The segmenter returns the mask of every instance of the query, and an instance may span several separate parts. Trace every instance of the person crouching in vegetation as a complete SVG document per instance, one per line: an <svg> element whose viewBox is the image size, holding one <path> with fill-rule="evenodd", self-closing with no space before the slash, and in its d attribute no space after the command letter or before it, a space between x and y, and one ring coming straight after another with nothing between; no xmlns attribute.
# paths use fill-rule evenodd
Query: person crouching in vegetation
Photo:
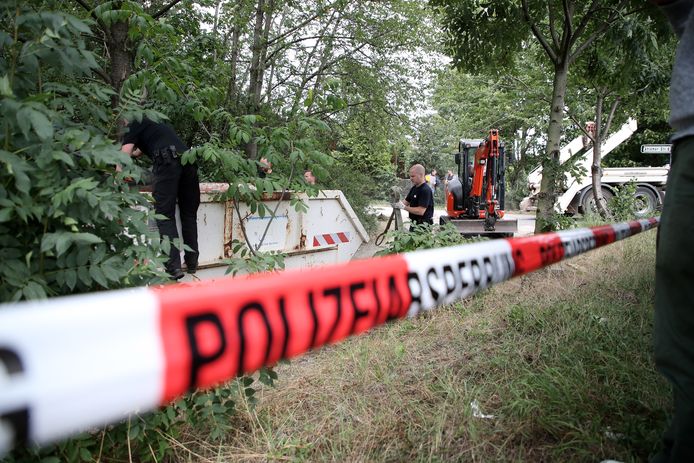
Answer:
<svg viewBox="0 0 694 463"><path fill-rule="evenodd" d="M121 150L131 156L135 157L143 153L152 159L154 176L153 185L153 193L156 213L166 218L156 220L161 237L167 236L171 242L169 257L165 265L166 271L174 281L184 277L179 249L175 246L173 240L179 238L175 217L176 203L179 205L183 242L191 250L185 250L185 260L188 273L195 273L198 265L197 211L200 203L200 193L197 167L194 163L183 165L180 156L189 149L181 140L170 125L144 118L140 121L136 120L129 121L122 145Z"/></svg>

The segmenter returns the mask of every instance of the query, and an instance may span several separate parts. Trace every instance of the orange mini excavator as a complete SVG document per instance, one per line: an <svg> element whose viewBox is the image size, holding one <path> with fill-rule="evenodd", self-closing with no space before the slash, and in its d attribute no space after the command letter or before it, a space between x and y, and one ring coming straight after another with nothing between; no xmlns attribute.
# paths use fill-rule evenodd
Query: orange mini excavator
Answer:
<svg viewBox="0 0 694 463"><path fill-rule="evenodd" d="M441 225L449 222L454 224L462 234L502 237L512 236L518 229L517 220L504 219L504 205L505 187L504 178L505 166L504 147L499 138L498 130L492 128L486 140L476 140L462 139L459 144L459 152L455 154L458 175L448 182L446 189L447 215L441 216L440 221Z"/></svg>

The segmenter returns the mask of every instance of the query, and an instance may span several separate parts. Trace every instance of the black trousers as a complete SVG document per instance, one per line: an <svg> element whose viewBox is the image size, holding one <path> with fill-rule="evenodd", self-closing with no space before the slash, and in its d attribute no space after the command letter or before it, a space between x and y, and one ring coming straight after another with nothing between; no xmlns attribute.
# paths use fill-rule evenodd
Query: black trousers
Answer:
<svg viewBox="0 0 694 463"><path fill-rule="evenodd" d="M674 145L673 158L666 189L666 195L658 233L656 264L656 288L654 342L655 361L658 369L669 381L673 389L674 412L663 439L664 449L651 461L658 462L694 462L694 221L694 136L679 141Z"/></svg>
<svg viewBox="0 0 694 463"><path fill-rule="evenodd" d="M179 238L175 218L175 208L178 201L182 228L183 242L191 251L185 250L185 261L188 268L193 269L197 268L199 252L197 230L197 212L200 202L200 194L197 168L195 164L182 165L179 157L174 159L155 159L153 171L154 175L154 188L153 195L155 202L155 212L166 217L165 219L157 219L157 225L161 236L169 238L172 244L165 270L172 275L181 269L180 251L174 244L173 240Z"/></svg>

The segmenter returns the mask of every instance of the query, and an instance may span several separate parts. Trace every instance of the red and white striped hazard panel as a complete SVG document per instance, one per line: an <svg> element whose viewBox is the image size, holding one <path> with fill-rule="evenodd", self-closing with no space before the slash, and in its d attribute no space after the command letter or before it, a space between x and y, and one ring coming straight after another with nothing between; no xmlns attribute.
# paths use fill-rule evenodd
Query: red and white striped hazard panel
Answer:
<svg viewBox="0 0 694 463"><path fill-rule="evenodd" d="M325 246L338 244L342 243L346 243L350 241L350 232L339 232L337 233L331 233L315 235L313 239L313 247Z"/></svg>
<svg viewBox="0 0 694 463"><path fill-rule="evenodd" d="M330 266L200 282L174 284L163 287L100 292L86 295L0 305L0 457L15 445L42 444L126 418L130 413L151 410L191 390L208 387L319 347L339 341L395 319L412 316L471 295L494 284L658 226L658 218L514 239L502 239L363 260ZM332 242L349 238L338 233Z"/></svg>

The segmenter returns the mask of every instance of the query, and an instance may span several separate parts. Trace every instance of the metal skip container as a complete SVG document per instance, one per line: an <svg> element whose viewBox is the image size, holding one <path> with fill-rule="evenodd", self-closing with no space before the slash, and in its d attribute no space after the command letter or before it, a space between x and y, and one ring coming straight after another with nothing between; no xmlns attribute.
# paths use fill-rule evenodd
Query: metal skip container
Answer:
<svg viewBox="0 0 694 463"><path fill-rule="evenodd" d="M223 277L227 268L226 259L235 257L232 242L237 241L250 244L254 250L283 252L286 256L285 261L286 268L303 268L347 261L351 259L362 244L369 240L369 236L341 190L320 190L317 196L310 197L304 193L278 192L263 194L262 201L267 208L264 217L252 212L247 204L234 202L220 197L229 188L227 183L200 183L201 201L197 218L199 253L199 266L196 276L201 279ZM297 211L291 201L302 201L306 207ZM180 219L176 215L180 234Z"/></svg>

